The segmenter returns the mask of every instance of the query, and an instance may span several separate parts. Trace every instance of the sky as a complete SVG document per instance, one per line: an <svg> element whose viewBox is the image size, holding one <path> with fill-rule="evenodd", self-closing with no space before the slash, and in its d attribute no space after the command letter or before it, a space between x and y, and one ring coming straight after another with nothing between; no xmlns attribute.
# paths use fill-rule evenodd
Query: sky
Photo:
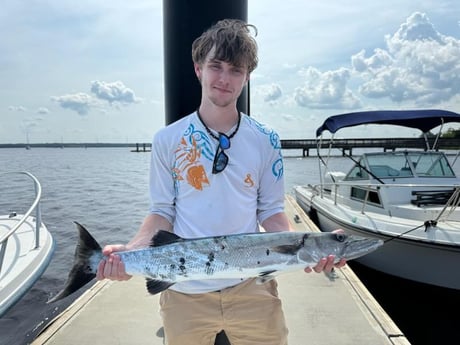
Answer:
<svg viewBox="0 0 460 345"><path fill-rule="evenodd" d="M328 116L348 112L377 109L404 109L435 108L460 112L460 1L388 0L384 2L332 0L325 1L277 0L248 0L248 21L258 28L259 65L251 75L250 88L251 116L275 129L282 139L314 138L316 130ZM165 125L164 106L162 0L79 0L3 0L0 12L0 143L110 142L121 143L149 143L154 133ZM382 137L394 135L396 130L382 126L366 126L347 129L335 136L352 137ZM407 137L421 134L398 128L397 133Z"/></svg>

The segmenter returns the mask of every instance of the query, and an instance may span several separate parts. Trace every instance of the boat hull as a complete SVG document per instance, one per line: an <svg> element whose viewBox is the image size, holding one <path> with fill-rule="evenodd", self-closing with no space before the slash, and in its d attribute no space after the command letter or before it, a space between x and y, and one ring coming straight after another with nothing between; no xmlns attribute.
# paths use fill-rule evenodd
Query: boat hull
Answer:
<svg viewBox="0 0 460 345"><path fill-rule="evenodd" d="M321 231L331 231L340 228L348 233L363 236L378 238L384 240L385 244L376 251L360 258L355 260L368 267L384 273L419 282L452 289L460 290L460 275L458 275L458 263L460 259L460 247L454 242L443 241L439 242L434 240L443 230L435 227L426 229L421 227L397 238L397 233L402 234L403 230L392 231L392 221L394 226L399 222L394 219L386 222L383 216L381 220L373 217L372 222L366 222L358 212L354 214L352 210L348 210L334 204L331 199L319 197L304 187L295 189L296 199L301 208L307 212L317 224ZM407 222L405 231L417 228L417 222Z"/></svg>

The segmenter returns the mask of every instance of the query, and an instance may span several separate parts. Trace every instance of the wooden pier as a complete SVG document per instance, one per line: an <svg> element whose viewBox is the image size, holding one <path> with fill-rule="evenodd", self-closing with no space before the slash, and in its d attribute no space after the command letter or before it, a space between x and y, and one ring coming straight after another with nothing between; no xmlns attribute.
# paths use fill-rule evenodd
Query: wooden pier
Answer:
<svg viewBox="0 0 460 345"><path fill-rule="evenodd" d="M351 155L354 148L381 148L385 151L389 150L404 149L422 149L427 150L428 148L424 138L352 138L348 139L333 139L333 147L342 151L342 156ZM281 145L282 149L287 150L296 149L301 150L303 157L309 157L311 149L317 150L320 142L316 139L281 139ZM439 138L436 144L436 149L460 149L460 138ZM137 149L132 152L150 152L151 148L151 144L135 144ZM328 149L331 144L331 139L325 139L321 141L320 149ZM435 138L429 138L428 142L430 149L435 144Z"/></svg>
<svg viewBox="0 0 460 345"><path fill-rule="evenodd" d="M151 152L151 144L142 143L144 144L142 144L136 143L136 149L131 150L131 152Z"/></svg>
<svg viewBox="0 0 460 345"><path fill-rule="evenodd" d="M346 155L348 150L348 155L352 155L352 150L355 148L381 148L385 151L390 150L395 150L398 148L415 148L427 150L427 145L424 138L395 138L391 139L385 138L353 138L349 139L333 139L333 147L342 150L342 155ZM316 139L282 139L281 142L282 149L301 149L303 157L309 157L309 149L317 149L319 145L319 141ZM439 138L436 144L436 149L460 149L460 139L456 138ZM331 139L323 139L320 148L325 149L329 148L331 144ZM435 142L435 138L429 138L428 141L430 148L432 147Z"/></svg>

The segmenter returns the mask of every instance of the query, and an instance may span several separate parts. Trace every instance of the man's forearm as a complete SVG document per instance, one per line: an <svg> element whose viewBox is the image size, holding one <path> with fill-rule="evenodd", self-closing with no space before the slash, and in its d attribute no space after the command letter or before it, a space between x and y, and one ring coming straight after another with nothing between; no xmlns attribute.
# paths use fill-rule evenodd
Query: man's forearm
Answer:
<svg viewBox="0 0 460 345"><path fill-rule="evenodd" d="M268 232L290 231L292 231L292 228L290 224L287 216L284 212L280 212L271 216L268 218L261 224L264 229Z"/></svg>
<svg viewBox="0 0 460 345"><path fill-rule="evenodd" d="M150 214L146 216L137 233L130 241L127 245L127 249L134 249L149 246L154 235L160 230L172 231L172 225L163 217L159 215L155 214Z"/></svg>

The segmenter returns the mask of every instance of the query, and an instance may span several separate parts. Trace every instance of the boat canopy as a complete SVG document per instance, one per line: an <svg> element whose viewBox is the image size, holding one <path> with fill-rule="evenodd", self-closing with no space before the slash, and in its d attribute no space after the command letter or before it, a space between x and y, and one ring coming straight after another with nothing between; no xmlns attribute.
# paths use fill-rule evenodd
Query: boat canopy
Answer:
<svg viewBox="0 0 460 345"><path fill-rule="evenodd" d="M393 110L371 111L356 112L337 115L327 118L323 124L317 129L316 134L317 137L321 135L323 131L327 130L332 133L342 128L367 124L381 124L396 125L418 129L425 133L433 128L448 122L460 122L460 114L451 111L434 109L421 109L417 110Z"/></svg>

